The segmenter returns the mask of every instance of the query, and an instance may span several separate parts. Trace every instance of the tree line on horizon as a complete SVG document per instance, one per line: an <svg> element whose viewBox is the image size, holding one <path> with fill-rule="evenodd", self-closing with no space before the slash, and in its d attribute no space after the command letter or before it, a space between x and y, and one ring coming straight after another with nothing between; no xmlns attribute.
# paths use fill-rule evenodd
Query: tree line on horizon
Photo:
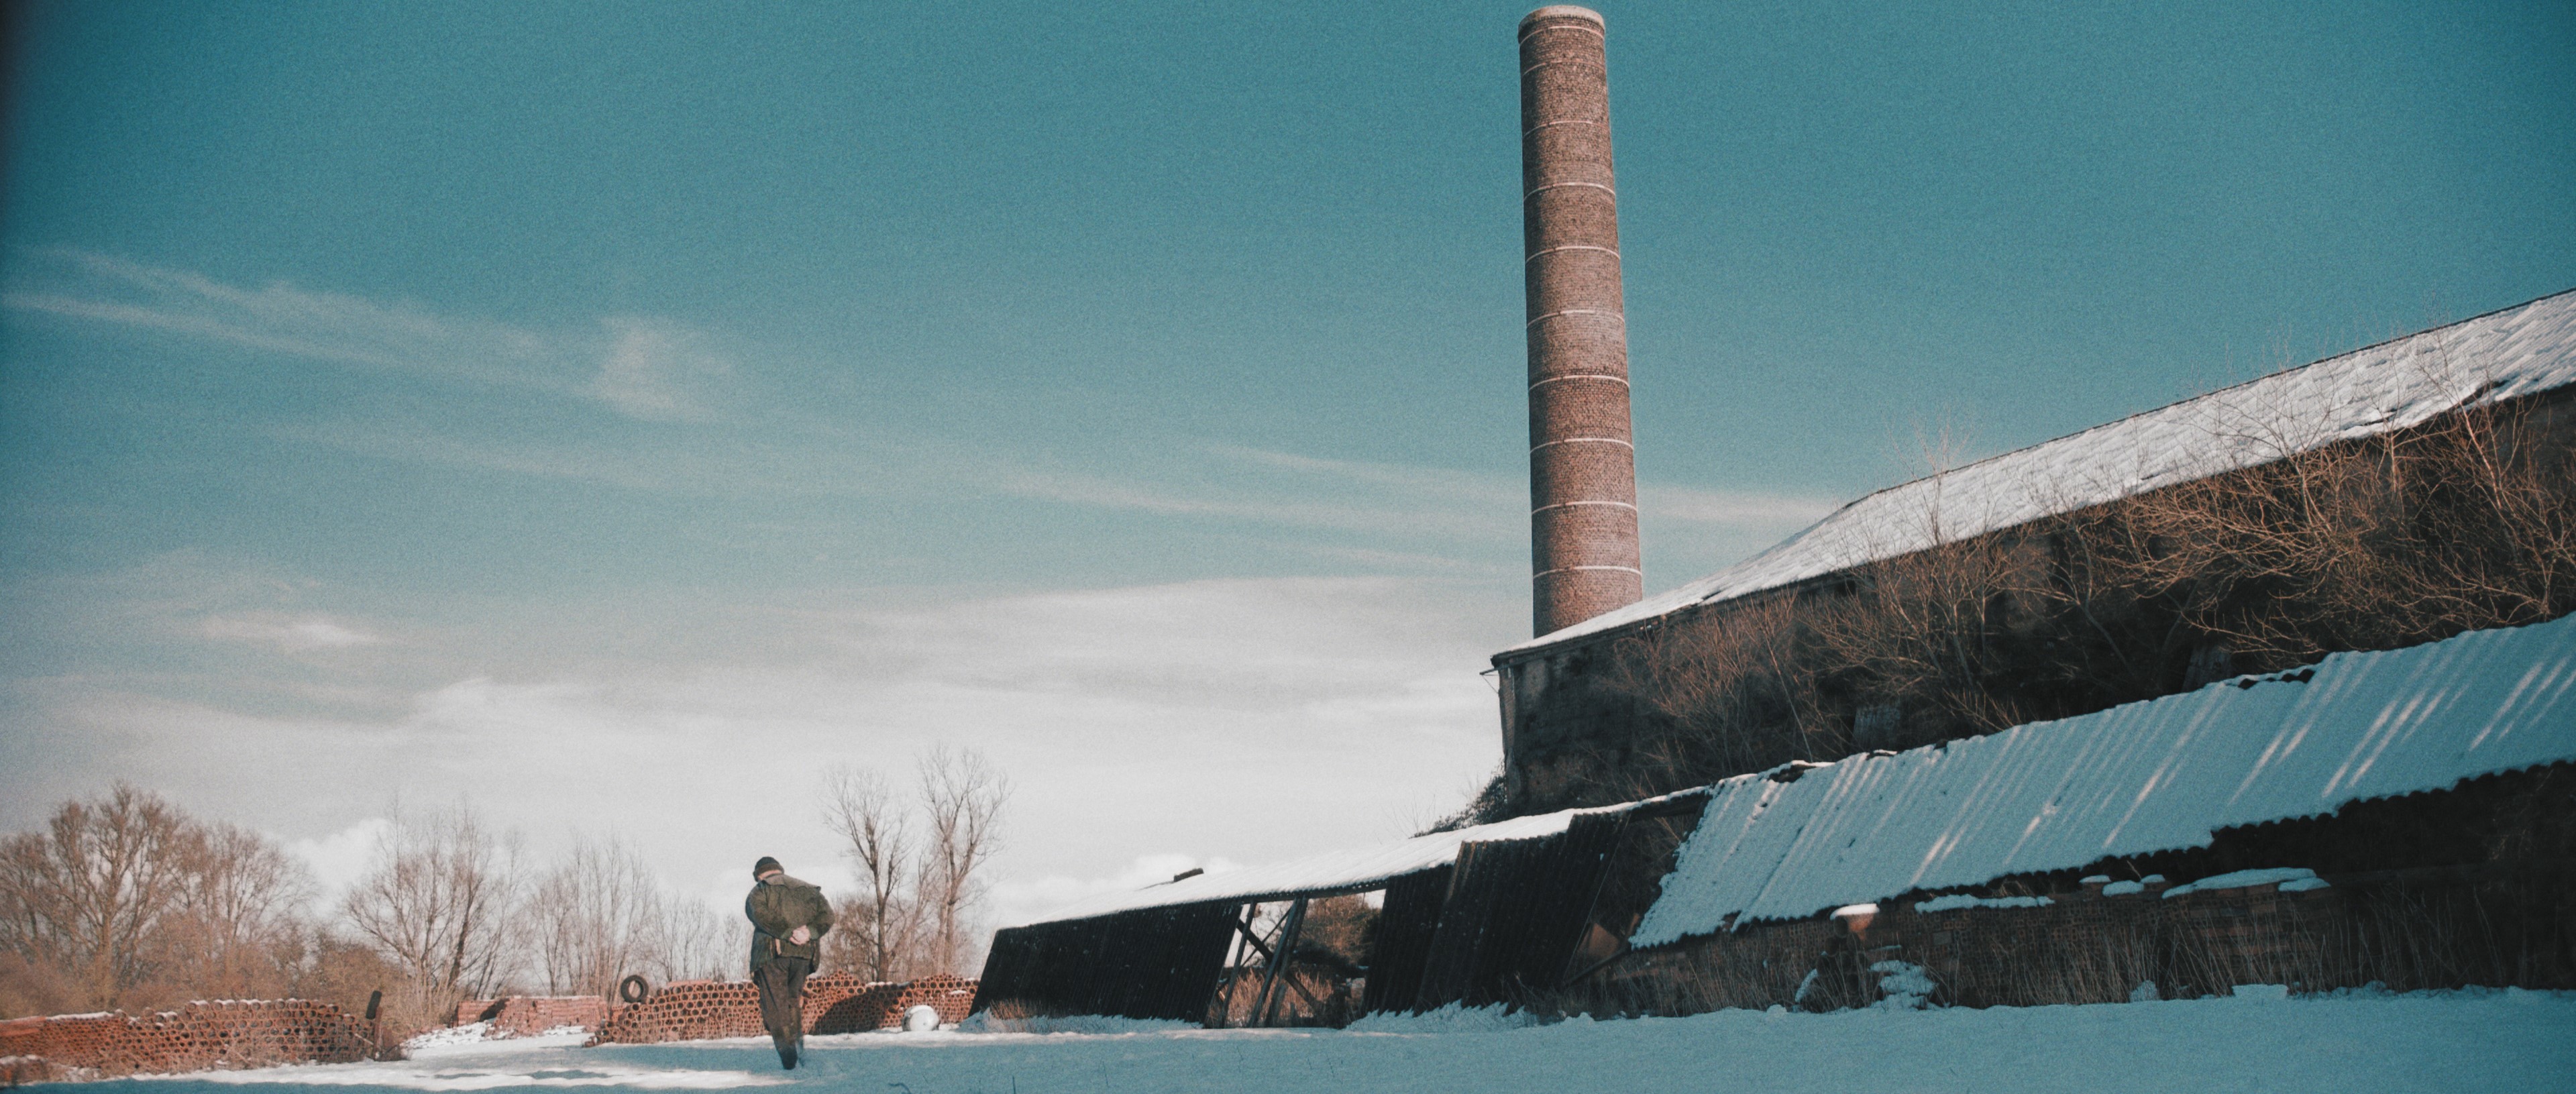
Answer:
<svg viewBox="0 0 2576 1094"><path fill-rule="evenodd" d="M446 1022L460 1001L511 994L612 995L626 975L655 983L744 976L750 925L739 915L665 888L641 851L617 838L579 838L553 861L534 862L517 833L493 829L466 804L430 811L395 810L364 872L334 904L318 907L315 879L275 839L239 825L196 818L154 792L121 782L99 796L62 802L39 829L0 836L0 1017L171 1007L196 998L308 998L358 1011L379 990L387 1028L409 1030ZM978 752L935 748L921 755L913 795L897 794L882 776L859 768L836 769L824 788L824 814L864 879L862 891L835 896L842 927L827 938L824 968L885 980L964 971L977 949L976 923L1008 783Z"/></svg>

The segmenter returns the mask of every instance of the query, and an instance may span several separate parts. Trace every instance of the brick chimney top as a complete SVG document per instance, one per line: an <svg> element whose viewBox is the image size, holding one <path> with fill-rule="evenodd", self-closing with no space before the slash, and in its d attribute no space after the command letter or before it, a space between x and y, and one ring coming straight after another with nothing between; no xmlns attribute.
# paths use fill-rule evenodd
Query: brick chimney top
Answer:
<svg viewBox="0 0 2576 1094"><path fill-rule="evenodd" d="M1591 9L1576 5L1552 5L1536 9L1524 17L1519 28L1525 33L1533 23L1543 19L1562 17L1579 18L1598 25L1606 25L1603 16Z"/></svg>

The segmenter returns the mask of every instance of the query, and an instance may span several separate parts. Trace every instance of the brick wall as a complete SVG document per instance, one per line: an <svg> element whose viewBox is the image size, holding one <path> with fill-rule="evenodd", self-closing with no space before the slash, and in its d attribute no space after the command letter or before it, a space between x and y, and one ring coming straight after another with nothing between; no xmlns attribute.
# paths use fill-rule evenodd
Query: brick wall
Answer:
<svg viewBox="0 0 2576 1094"><path fill-rule="evenodd" d="M667 984L640 1004L618 1005L593 1043L649 1043L763 1035L755 987L751 983L698 981ZM907 983L871 983L851 974L828 974L807 980L802 1019L809 1034L838 1034L900 1027L903 1014L914 1005L930 1005L939 1012L943 1024L961 1022L968 1014L977 982L952 976L934 976Z"/></svg>
<svg viewBox="0 0 2576 1094"><path fill-rule="evenodd" d="M0 1082L17 1083L316 1062L350 1062L370 1057L375 1047L375 1023L342 1012L336 1005L302 1000L197 1002L175 1010L139 1016L121 1013L20 1019L0 1022Z"/></svg>
<svg viewBox="0 0 2576 1094"><path fill-rule="evenodd" d="M2054 903L2039 907L1976 907L1920 914L1913 899L1887 902L1856 931L1853 921L1822 918L1758 925L1621 956L1562 992L1556 1006L1597 1014L1677 1014L1779 1005L1814 1011L1867 1005L1880 999L1878 963L1898 960L1919 967L1935 986L1932 1003L1971 1006L2020 1006L2125 1001L2146 981L2164 998L2228 993L2237 984L2283 984L2301 993L2379 983L2396 990L2508 984L2576 989L2576 883L2563 868L2545 864L2507 873L2407 871L2408 877L2348 878L2329 888L2284 893L2274 884L2163 897L2159 891L2105 897L2099 885L2049 895Z"/></svg>
<svg viewBox="0 0 2576 1094"><path fill-rule="evenodd" d="M539 997L515 996L503 999L467 1000L459 1004L452 1024L461 1025L478 1021L492 1022L494 1033L509 1037L525 1037L568 1026L576 1026L595 1032L607 1023L611 1015L611 1006L604 996Z"/></svg>

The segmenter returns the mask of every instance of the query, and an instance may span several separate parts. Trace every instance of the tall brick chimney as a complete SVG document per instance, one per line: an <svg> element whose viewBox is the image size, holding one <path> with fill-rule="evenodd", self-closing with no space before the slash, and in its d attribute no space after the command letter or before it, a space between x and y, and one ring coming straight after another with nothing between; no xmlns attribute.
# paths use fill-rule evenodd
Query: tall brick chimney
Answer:
<svg viewBox="0 0 2576 1094"><path fill-rule="evenodd" d="M1557 4L1532 11L1519 25L1524 163L1524 210L1535 631L1543 635L1641 599L1642 585L1626 351L1602 16L1586 8Z"/></svg>

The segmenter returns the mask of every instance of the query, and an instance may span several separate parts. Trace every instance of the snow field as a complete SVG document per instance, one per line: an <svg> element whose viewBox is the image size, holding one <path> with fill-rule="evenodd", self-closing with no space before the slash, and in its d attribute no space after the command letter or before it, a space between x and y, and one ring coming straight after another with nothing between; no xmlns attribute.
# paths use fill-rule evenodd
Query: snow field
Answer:
<svg viewBox="0 0 2576 1094"><path fill-rule="evenodd" d="M465 1053L394 1063L327 1065L130 1080L161 1094L323 1086L393 1092L586 1086L698 1090L761 1086L814 1091L929 1094L1159 1094L1188 1091L1349 1092L1761 1091L1765 1092L1974 1091L1990 1094L2073 1091L2576 1091L2576 993L2476 990L2450 993L2225 998L2072 1007L1850 1011L1832 1014L1731 1011L1689 1017L1516 1026L1517 1017L1471 1012L1378 1020L1350 1031L1157 1028L1111 1033L878 1033L809 1038L807 1068L781 1073L766 1041L748 1039L663 1045L504 1049L498 1041Z"/></svg>

